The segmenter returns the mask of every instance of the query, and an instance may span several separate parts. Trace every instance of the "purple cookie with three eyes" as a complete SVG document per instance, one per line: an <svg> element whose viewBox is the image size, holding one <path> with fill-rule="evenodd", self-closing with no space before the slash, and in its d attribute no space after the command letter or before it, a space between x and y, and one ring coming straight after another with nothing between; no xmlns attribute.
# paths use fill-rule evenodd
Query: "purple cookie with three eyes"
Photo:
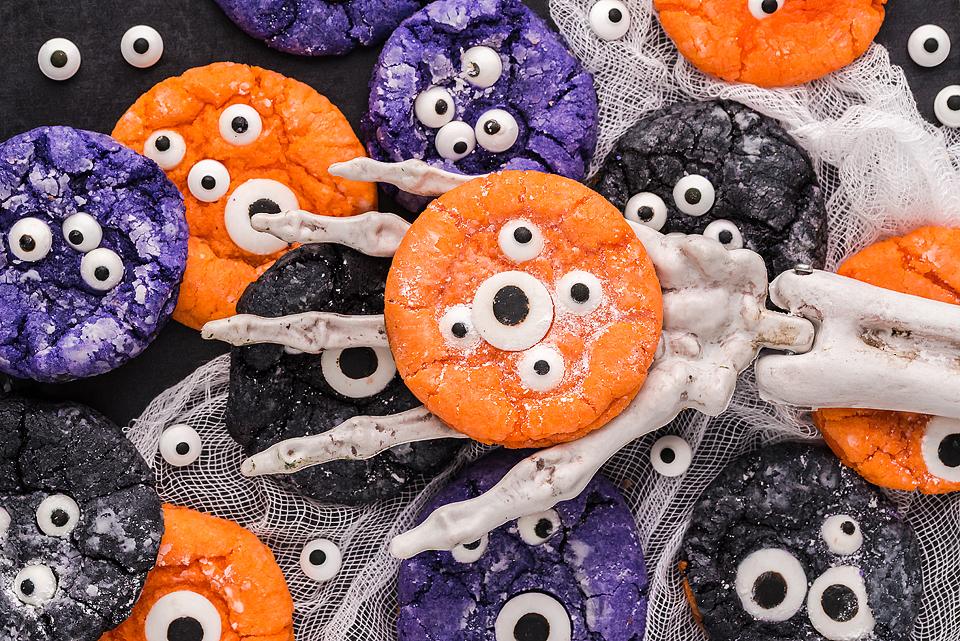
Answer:
<svg viewBox="0 0 960 641"><path fill-rule="evenodd" d="M186 261L187 233L182 196L156 164L104 135L63 127L47 127L21 134L0 144L0 370L12 376L43 381L61 381L101 374L118 366L140 353L154 338L173 311Z"/></svg>
<svg viewBox="0 0 960 641"><path fill-rule="evenodd" d="M547 24L518 0L437 0L403 22L386 42L372 78L368 112L360 129L370 155L381 162L419 159L446 170L466 174L483 174L502 169L528 169L554 173L578 180L583 179L597 139L597 98L592 78ZM411 209L420 209L426 201L403 193L400 202Z"/></svg>
<svg viewBox="0 0 960 641"><path fill-rule="evenodd" d="M648 584L636 524L617 487L599 475L591 481L578 498L558 504L554 509L506 524L477 541L456 547L452 552L425 552L401 564L399 576L399 641L640 641L644 634ZM425 509L424 516L443 505L475 497L494 486L524 453L499 449L462 471Z"/></svg>

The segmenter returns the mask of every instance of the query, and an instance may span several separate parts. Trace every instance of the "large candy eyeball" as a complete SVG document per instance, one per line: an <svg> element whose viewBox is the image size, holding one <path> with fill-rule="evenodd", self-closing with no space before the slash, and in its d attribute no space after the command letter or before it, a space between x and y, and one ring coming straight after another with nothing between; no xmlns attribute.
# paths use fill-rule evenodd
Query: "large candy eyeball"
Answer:
<svg viewBox="0 0 960 641"><path fill-rule="evenodd" d="M202 450L202 442L198 433L190 426L186 424L176 424L165 429L160 437L159 448L160 454L167 463L175 467L183 467L191 465L199 458Z"/></svg>
<svg viewBox="0 0 960 641"><path fill-rule="evenodd" d="M540 254L544 246L544 239L539 227L529 221L518 219L506 223L501 229L498 236L498 243L505 256L514 263L521 263L533 259Z"/></svg>
<svg viewBox="0 0 960 641"><path fill-rule="evenodd" d="M875 623L872 613L869 607L867 594L859 569L852 566L831 567L814 581L807 597L808 616L813 627L824 637L832 641L852 641L866 637L873 631Z"/></svg>
<svg viewBox="0 0 960 641"><path fill-rule="evenodd" d="M164 49L163 39L157 30L147 25L137 25L126 31L121 40L121 52L123 57L131 66L142 69L152 67L161 59Z"/></svg>
<svg viewBox="0 0 960 641"><path fill-rule="evenodd" d="M679 211L687 215L697 217L704 215L713 207L715 200L715 189L708 179L700 175L694 174L683 177L675 186L673 192L674 201Z"/></svg>
<svg viewBox="0 0 960 641"><path fill-rule="evenodd" d="M692 460L692 449L688 443L680 437L675 435L667 435L658 439L651 448L650 457L654 470L665 477L677 477L685 473L690 467Z"/></svg>
<svg viewBox="0 0 960 641"><path fill-rule="evenodd" d="M332 389L348 398L364 398L376 395L384 390L396 376L397 371L390 349L381 347L353 347L344 349L326 350L321 354L321 365L323 376Z"/></svg>
<svg viewBox="0 0 960 641"><path fill-rule="evenodd" d="M205 159L196 163L191 169L188 175L188 186L192 195L202 202L215 202L226 194L230 185L230 176L226 167L218 161L210 159Z"/></svg>
<svg viewBox="0 0 960 641"><path fill-rule="evenodd" d="M210 601L201 595L190 591L183 590L166 594L154 603L144 622L144 635L146 641L180 641L186 639L193 641L220 641L222 631L222 623L218 610Z"/></svg>
<svg viewBox="0 0 960 641"><path fill-rule="evenodd" d="M8 235L8 244L13 254L17 259L28 262L36 262L43 259L49 252L52 246L52 234L48 225L40 219L32 217L28 217L19 220L12 226Z"/></svg>
<svg viewBox="0 0 960 641"><path fill-rule="evenodd" d="M186 153L186 144L182 136L175 131L167 130L161 130L153 133L145 142L143 154L158 164L161 169L168 170L175 168L181 163Z"/></svg>
<svg viewBox="0 0 960 641"><path fill-rule="evenodd" d="M716 240L730 250L742 248L744 245L743 236L735 224L729 220L722 219L711 222L704 230L703 236Z"/></svg>
<svg viewBox="0 0 960 641"><path fill-rule="evenodd" d="M435 143L437 151L443 158L454 161L460 160L474 151L476 145L475 130L463 121L454 121L443 126L437 133Z"/></svg>
<svg viewBox="0 0 960 641"><path fill-rule="evenodd" d="M235 104L226 108L221 114L219 120L219 129L221 137L230 144L238 146L245 146L251 144L257 140L262 132L263 124L260 114L251 106L244 104Z"/></svg>
<svg viewBox="0 0 960 641"><path fill-rule="evenodd" d="M629 29L631 20L630 14L624 2L620 0L598 0L591 8L589 14L589 23L591 28L598 37L607 41L617 40L623 37Z"/></svg>
<svg viewBox="0 0 960 641"><path fill-rule="evenodd" d="M43 74L52 80L61 81L69 79L75 75L81 66L81 53L75 44L65 38L53 38L42 45L38 54L38 64Z"/></svg>
<svg viewBox="0 0 960 641"><path fill-rule="evenodd" d="M464 564L474 563L482 557L488 546L489 538L487 534L483 534L478 540L456 546L451 552L454 559L458 562Z"/></svg>
<svg viewBox="0 0 960 641"><path fill-rule="evenodd" d="M577 315L583 316L595 310L601 303L603 299L603 290L600 280L595 276L585 271L575 270L562 277L557 286L557 300L565 309Z"/></svg>
<svg viewBox="0 0 960 641"><path fill-rule="evenodd" d="M85 254L81 260L80 269L82 279L88 286L97 291L104 292L111 290L119 284L123 278L124 272L124 265L122 259L111 249L100 247Z"/></svg>
<svg viewBox="0 0 960 641"><path fill-rule="evenodd" d="M533 546L540 545L552 538L561 527L562 523L559 515L555 510L551 509L537 514L521 517L517 522L517 528L522 540L527 544Z"/></svg>
<svg viewBox="0 0 960 641"><path fill-rule="evenodd" d="M563 380L565 369L563 356L555 346L541 344L536 346L524 353L518 364L518 372L521 384L528 389L539 392L547 392L557 387Z"/></svg>
<svg viewBox="0 0 960 641"><path fill-rule="evenodd" d="M463 53L461 60L462 73L470 84L480 88L487 88L494 85L502 75L503 67L500 55L490 47L482 46L476 46L468 49Z"/></svg>
<svg viewBox="0 0 960 641"><path fill-rule="evenodd" d="M453 98L446 89L439 87L431 87L417 96L414 105L414 109L417 119L425 126L432 129L440 128L452 121L455 115L455 104Z"/></svg>
<svg viewBox="0 0 960 641"><path fill-rule="evenodd" d="M515 596L506 602L498 614L495 624L495 641L569 641L572 637L572 625L565 607L555 598L547 594L536 592L529 592Z"/></svg>
<svg viewBox="0 0 960 641"><path fill-rule="evenodd" d="M45 498L37 508L36 517L39 528L45 535L53 537L66 537L74 530L80 519L80 508L74 499L61 493Z"/></svg>
<svg viewBox="0 0 960 641"><path fill-rule="evenodd" d="M483 148L492 153L499 153L507 151L516 143L519 132L519 127L514 117L507 111L500 109L491 109L480 116L475 128L475 136L477 141Z"/></svg>
<svg viewBox="0 0 960 641"><path fill-rule="evenodd" d="M780 622L788 620L798 612L803 605L807 590L807 581L805 572L799 561L790 553L782 549L768 548L753 552L739 563L735 581L735 588L744 610L755 619L768 622Z"/></svg>
<svg viewBox="0 0 960 641"><path fill-rule="evenodd" d="M934 107L935 115L942 125L953 128L960 127L960 85L952 85L946 87L939 92L934 101Z"/></svg>
<svg viewBox="0 0 960 641"><path fill-rule="evenodd" d="M62 232L65 239L70 246L77 251L86 253L98 247L102 239L102 229L97 220L88 214L80 212L72 215L65 220L62 226Z"/></svg>
<svg viewBox="0 0 960 641"><path fill-rule="evenodd" d="M828 517L821 526L821 535L829 550L835 554L842 555L852 555L863 545L863 536L857 521L848 515L839 514Z"/></svg>
<svg viewBox="0 0 960 641"><path fill-rule="evenodd" d="M921 454L929 472L938 477L951 482L960 482L960 420L932 417L927 424L921 442Z"/></svg>
<svg viewBox="0 0 960 641"><path fill-rule="evenodd" d="M950 53L951 45L950 37L944 29L936 25L928 24L919 27L914 30L908 40L908 53L910 57L917 65L930 68L938 66L944 62Z"/></svg>
<svg viewBox="0 0 960 641"><path fill-rule="evenodd" d="M466 305L456 305L447 310L439 321L440 332L446 344L457 349L465 350L475 347L481 340L479 333L474 329L470 307Z"/></svg>
<svg viewBox="0 0 960 641"><path fill-rule="evenodd" d="M47 565L33 565L21 569L13 580L13 591L17 598L26 605L40 606L52 599L56 593L58 585L57 579L52 570Z"/></svg>
<svg viewBox="0 0 960 641"><path fill-rule="evenodd" d="M761 20L770 17L781 9L784 5L786 0L747 0L749 10L756 19Z"/></svg>
<svg viewBox="0 0 960 641"><path fill-rule="evenodd" d="M300 556L300 566L303 573L309 578L318 582L326 582L336 577L342 566L342 553L336 544L329 540L320 538L310 542L302 550Z"/></svg>
<svg viewBox="0 0 960 641"><path fill-rule="evenodd" d="M499 349L509 351L523 351L540 342L549 330L553 319L553 304L550 294L541 282L529 274L517 271L509 271L496 274L482 283L476 292L471 311L474 326L486 342Z"/></svg>
<svg viewBox="0 0 960 641"><path fill-rule="evenodd" d="M224 207L224 221L227 232L233 242L242 249L258 255L268 255L283 250L288 246L286 242L270 234L253 229L251 222L253 216L263 213L276 213L299 210L299 202L295 193L285 185L277 181L269 179L252 179L246 181L234 190Z"/></svg>
<svg viewBox="0 0 960 641"><path fill-rule="evenodd" d="M663 228L667 220L668 210L666 205L660 196L650 192L642 192L632 196L627 202L624 211L624 215L628 220L645 225L657 231Z"/></svg>

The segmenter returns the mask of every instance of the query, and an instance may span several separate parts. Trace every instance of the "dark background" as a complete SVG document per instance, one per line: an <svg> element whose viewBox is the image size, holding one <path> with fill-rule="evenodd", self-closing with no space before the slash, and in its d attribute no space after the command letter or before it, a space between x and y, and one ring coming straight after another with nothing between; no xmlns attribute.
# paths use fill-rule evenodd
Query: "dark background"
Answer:
<svg viewBox="0 0 960 641"><path fill-rule="evenodd" d="M380 48L357 50L344 57L302 58L274 51L236 28L211 0L0 0L0 140L42 125L68 125L110 134L117 120L138 97L156 83L189 69L221 60L261 66L308 83L339 107L356 129L367 103L367 83ZM183 378L200 365L226 350L222 344L203 341L197 332L171 321L152 345L136 359L106 375L59 385L15 382L15 388L29 395L74 400L95 407L122 426L137 416L154 397ZM166 45L163 57L156 66L143 70L128 65L120 55L120 40L126 29L138 24L150 25L159 31ZM37 66L37 53L42 44L52 37L64 37L74 42L81 51L82 64L76 76L65 82L55 82L44 77ZM527 0L527 4L546 17L546 0ZM393 209L389 203L382 202L381 209Z"/></svg>

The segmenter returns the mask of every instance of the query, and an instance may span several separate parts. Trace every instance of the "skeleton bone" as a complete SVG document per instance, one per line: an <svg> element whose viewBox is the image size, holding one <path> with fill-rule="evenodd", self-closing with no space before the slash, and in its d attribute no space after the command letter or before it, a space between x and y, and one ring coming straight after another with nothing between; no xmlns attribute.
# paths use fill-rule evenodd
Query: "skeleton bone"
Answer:
<svg viewBox="0 0 960 641"><path fill-rule="evenodd" d="M271 214L263 213L254 215L251 219L251 224L255 230L268 233L289 243L336 243L348 246L370 256L389 257L394 255L410 224L395 214L376 212L369 212L355 216L343 217L322 216L299 210Z"/></svg>
<svg viewBox="0 0 960 641"><path fill-rule="evenodd" d="M242 346L265 343L282 345L296 352L317 354L324 350L358 347L388 347L383 315L362 315L352 316L321 312L307 312L279 317L263 317L247 314L239 314L228 318L207 322L200 331L205 340L219 340L235 346Z"/></svg>
<svg viewBox="0 0 960 641"><path fill-rule="evenodd" d="M469 181L481 176L460 174L447 171L434 167L418 159L409 159L401 162L391 163L381 162L365 157L361 157L330 165L328 172L332 175L355 181L377 182L391 184L408 193L428 197L436 197L444 194Z"/></svg>

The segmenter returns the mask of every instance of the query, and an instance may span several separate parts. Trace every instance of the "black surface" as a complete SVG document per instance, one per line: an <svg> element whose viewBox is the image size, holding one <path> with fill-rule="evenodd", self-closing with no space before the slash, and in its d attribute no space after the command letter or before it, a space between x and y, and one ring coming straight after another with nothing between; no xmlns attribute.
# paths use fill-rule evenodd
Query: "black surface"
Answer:
<svg viewBox="0 0 960 641"><path fill-rule="evenodd" d="M357 129L367 101L367 83L380 48L357 50L346 56L334 58L300 58L274 51L238 30L211 0L27 0L23 1L1 0L0 13L3 35L0 45L0 140L41 125L61 124L109 133L118 119L141 94L158 82L188 69L220 60L259 65L305 82L330 98ZM137 358L117 370L95 378L58 385L21 385L28 394L59 399L72 399L93 406L121 425L130 421L161 391L175 384L201 364L226 350L225 346L203 341L198 333L171 321L154 344ZM129 66L120 55L120 40L127 28L139 24L151 25L161 33L166 48L162 60L146 71ZM75 77L63 83L46 79L37 67L37 52L43 43L53 37L67 37L79 47L83 64ZM545 16L547 0L528 0L528 5ZM393 209L389 203L382 203L381 209Z"/></svg>

